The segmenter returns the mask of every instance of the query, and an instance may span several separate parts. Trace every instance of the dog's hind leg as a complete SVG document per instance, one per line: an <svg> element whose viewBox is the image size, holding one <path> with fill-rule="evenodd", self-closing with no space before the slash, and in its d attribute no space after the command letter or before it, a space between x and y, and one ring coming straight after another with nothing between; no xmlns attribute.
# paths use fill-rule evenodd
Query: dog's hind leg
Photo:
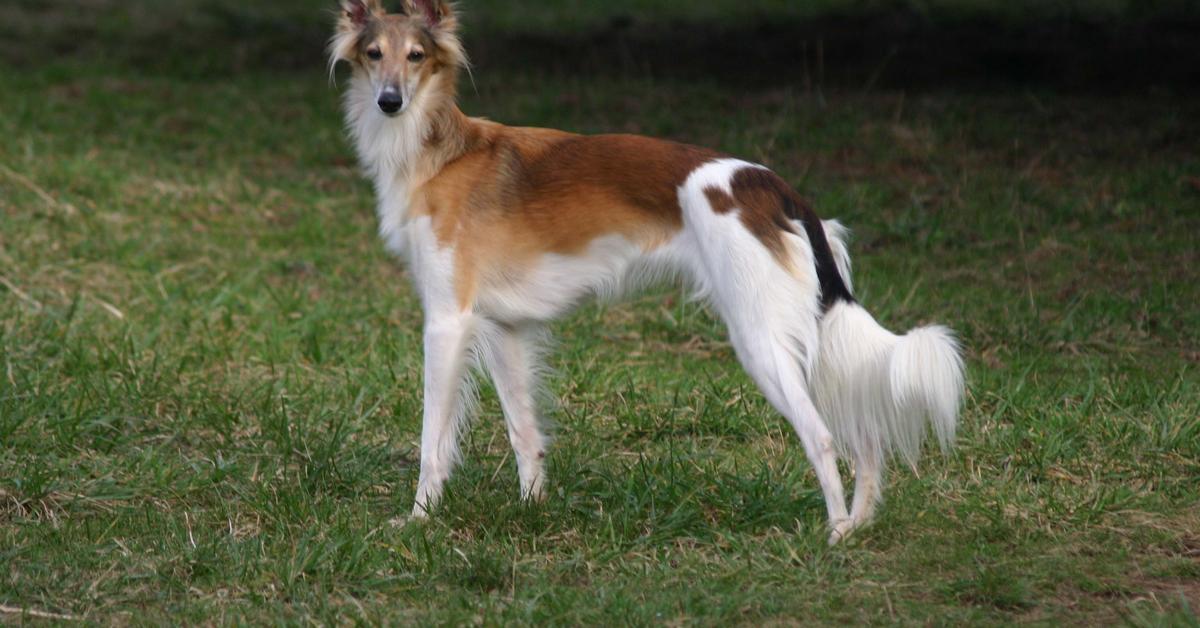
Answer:
<svg viewBox="0 0 1200 628"><path fill-rule="evenodd" d="M852 526L857 528L869 523L873 517L877 505L882 497L882 462L880 458L880 449L869 436L863 435L858 442L862 443L858 450L851 452L854 458L855 485L851 512Z"/></svg>
<svg viewBox="0 0 1200 628"><path fill-rule="evenodd" d="M517 462L522 498L540 501L545 498L544 487L545 476L544 465L546 439L539 426L534 395L537 383L537 339L540 329L499 327L488 335L488 345L483 352L485 365L493 380L505 417L507 429Z"/></svg>
<svg viewBox="0 0 1200 628"><path fill-rule="evenodd" d="M737 354L744 367L774 408L788 420L799 437L820 484L826 505L831 534L829 541L832 545L848 534L852 528L851 520L847 512L844 491L837 465L832 435L816 409L809 395L800 366L791 353L780 346L780 339L773 334L769 328L756 328L730 321L730 335Z"/></svg>
<svg viewBox="0 0 1200 628"><path fill-rule="evenodd" d="M822 489L834 543L851 530L844 491L837 467L832 435L809 395L807 380L819 348L819 284L814 270L808 270L813 254L806 238L779 227L788 198L779 188L783 185L757 166L734 160L716 160L694 171L679 191L686 233L681 245L690 273L724 319L739 360L774 408L787 418L801 440ZM765 225L758 221L746 222L744 214L750 208L769 218L773 207L777 214ZM737 174L749 171L751 178L737 185Z"/></svg>

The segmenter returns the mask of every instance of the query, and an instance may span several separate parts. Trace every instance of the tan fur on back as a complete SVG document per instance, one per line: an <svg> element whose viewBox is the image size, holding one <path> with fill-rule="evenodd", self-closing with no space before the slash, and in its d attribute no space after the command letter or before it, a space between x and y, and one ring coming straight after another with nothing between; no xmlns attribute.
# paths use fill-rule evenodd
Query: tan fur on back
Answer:
<svg viewBox="0 0 1200 628"><path fill-rule="evenodd" d="M676 190L694 168L716 156L715 152L671 142L632 135L581 136L548 129L507 127L485 121L463 118L452 143L462 147L462 153L452 158L414 193L413 211L430 215L440 244L453 248L458 255L458 295L463 306L470 302L480 275L501 265L507 273L517 272L546 253L573 254L581 251L596 238L618 234L650 251L681 228L681 215Z"/></svg>

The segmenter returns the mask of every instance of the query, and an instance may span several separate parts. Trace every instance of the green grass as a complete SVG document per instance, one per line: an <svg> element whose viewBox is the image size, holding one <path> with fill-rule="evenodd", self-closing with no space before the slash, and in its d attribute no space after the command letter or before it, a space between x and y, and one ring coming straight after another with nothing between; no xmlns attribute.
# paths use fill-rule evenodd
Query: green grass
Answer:
<svg viewBox="0 0 1200 628"><path fill-rule="evenodd" d="M1167 92L1116 97L1028 91L899 93L827 88L820 97L799 87L756 90L637 77L563 77L531 71L478 72L463 107L498 120L588 131L635 131L709 145L768 163L855 231L856 288L861 299L892 329L938 320L958 329L967 348L970 385L958 447L943 458L931 450L917 471L894 470L878 522L841 547L825 548L824 505L798 441L740 371L720 326L705 309L667 287L624 304L588 307L555 327L550 500L522 506L497 401L488 389L444 505L428 525L395 529L387 521L409 507L415 483L420 404L419 308L401 270L375 237L371 188L359 177L341 130L338 96L318 63L282 72L257 69L201 76L165 63L146 73L134 62L154 51L141 41L128 56L93 57L87 52L0 68L0 404L0 606L67 614L100 624L197 622L678 623L1115 623L1196 626L1200 600L1200 270L1196 234L1200 227L1200 105ZM7 22L6 47L26 53L58 20ZM142 8L112 22L113 37L159 9ZM238 64L238 50L221 50L203 62L212 68Z"/></svg>

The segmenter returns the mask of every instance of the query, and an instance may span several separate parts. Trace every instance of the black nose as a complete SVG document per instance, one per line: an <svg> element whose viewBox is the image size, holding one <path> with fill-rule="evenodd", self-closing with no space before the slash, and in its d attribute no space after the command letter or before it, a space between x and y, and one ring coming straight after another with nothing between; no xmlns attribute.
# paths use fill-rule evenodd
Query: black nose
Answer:
<svg viewBox="0 0 1200 628"><path fill-rule="evenodd" d="M403 100L401 96L397 93L388 92L380 96L377 103L382 112L389 114L393 114L397 112L402 108Z"/></svg>

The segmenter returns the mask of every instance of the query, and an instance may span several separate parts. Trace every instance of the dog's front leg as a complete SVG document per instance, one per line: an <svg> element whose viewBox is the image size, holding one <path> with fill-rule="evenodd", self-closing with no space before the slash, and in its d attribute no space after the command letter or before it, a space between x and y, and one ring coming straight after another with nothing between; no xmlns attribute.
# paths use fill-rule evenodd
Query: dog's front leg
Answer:
<svg viewBox="0 0 1200 628"><path fill-rule="evenodd" d="M490 351L484 352L487 368L493 379L506 421L507 429L517 462L521 497L539 502L545 498L545 475L544 464L546 439L539 426L533 393L537 385L537 340L540 330L533 328L502 328L496 332Z"/></svg>
<svg viewBox="0 0 1200 628"><path fill-rule="evenodd" d="M441 496L443 487L459 457L458 443L460 426L464 423L465 404L460 392L464 384L465 364L473 330L473 317L467 313L433 316L431 312L424 328L424 406L422 427L420 472L412 514L414 518L425 518Z"/></svg>

